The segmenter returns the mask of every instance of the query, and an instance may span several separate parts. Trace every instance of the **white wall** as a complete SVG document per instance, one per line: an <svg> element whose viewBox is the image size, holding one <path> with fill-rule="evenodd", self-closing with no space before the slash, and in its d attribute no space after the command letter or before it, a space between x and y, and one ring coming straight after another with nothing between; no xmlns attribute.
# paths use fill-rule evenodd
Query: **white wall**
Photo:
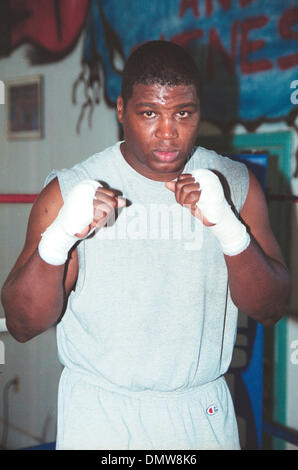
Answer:
<svg viewBox="0 0 298 470"><path fill-rule="evenodd" d="M41 73L44 77L45 93L44 101L45 109L45 137L41 140L16 142L7 141L5 134L5 106L0 104L0 193L38 193L41 189L45 178L52 168L68 167L113 143L118 139L118 129L114 110L107 107L103 101L96 107L93 117L93 126L90 131L85 118L79 136L75 131L80 105L74 106L71 102L72 85L80 72L82 42L79 42L73 53L61 62L44 66L29 66L25 56L26 46L19 48L8 58L0 60L0 80ZM8 448L19 448L44 441L48 442L55 439L56 419L56 404L58 380L61 368L57 358L55 340L55 331L53 328L26 344L19 344L6 333L0 335L5 347L5 364L0 366L0 397L3 396L4 385L17 375L20 380L18 392L11 387L9 393L9 418L10 426L6 444ZM0 204L0 284L2 285L17 256L23 245L30 204ZM292 341L298 340L298 321L289 320L288 325L289 350L288 385L288 400L287 405L288 425L297 429L298 416L297 401L297 377L298 365L293 364L290 359ZM298 255L295 241L298 233L297 216L297 207L293 207L293 214L292 269L294 281L298 279ZM269 132L286 128L282 125L260 127L257 132ZM298 293L294 287L291 299L291 307L298 308ZM208 125L202 125L202 133L219 132ZM293 192L298 194L298 181L293 179ZM245 132L245 128L237 127L236 132ZM2 399L0 399L0 418L2 415ZM81 86L80 91L80 103L83 99ZM0 446L1 444L1 421L0 423ZM4 315L1 306L0 317Z"/></svg>

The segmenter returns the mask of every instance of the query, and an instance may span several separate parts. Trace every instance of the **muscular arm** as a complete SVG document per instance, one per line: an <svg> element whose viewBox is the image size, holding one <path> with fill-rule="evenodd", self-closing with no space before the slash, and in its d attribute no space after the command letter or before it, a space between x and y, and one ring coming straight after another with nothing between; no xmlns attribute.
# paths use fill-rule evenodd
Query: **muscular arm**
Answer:
<svg viewBox="0 0 298 470"><path fill-rule="evenodd" d="M2 289L1 299L4 307L8 331L19 341L24 342L44 331L56 322L61 315L68 295L75 282L77 275L77 258L75 250L64 265L54 266L47 263L40 258L37 248L42 234L56 217L63 202L58 182L55 178L41 193L34 204L29 218L25 243L22 251L10 273Z"/></svg>
<svg viewBox="0 0 298 470"><path fill-rule="evenodd" d="M276 240L271 231L266 203L262 189L253 174L250 174L250 183L248 195L244 206L241 212L242 219L249 228L251 235L251 243L245 251L236 256L225 256L229 277L229 282L232 299L241 311L265 325L273 325L285 314L286 304L289 294L289 273Z"/></svg>
<svg viewBox="0 0 298 470"><path fill-rule="evenodd" d="M228 271L231 296L238 308L244 313L265 325L273 325L284 315L289 292L289 273L276 240L271 230L270 226L265 198L262 190L256 178L250 172L250 181L248 194L243 208L240 214L251 235L251 240L247 242L247 236L243 227L230 212L225 212L226 203L222 203L221 192L218 181L214 183L214 175L207 174L207 182L202 180L202 171L206 175L206 170L199 170L200 174L199 185L191 174L183 174L178 177L177 183L173 182L166 183L166 187L175 193L177 202L188 207L193 215L201 220L218 238L224 250L226 263ZM202 203L199 187L204 195ZM222 228L214 232L220 224ZM236 250L232 249L235 242ZM211 219L218 217L218 221ZM197 203L201 203L199 208Z"/></svg>
<svg viewBox="0 0 298 470"><path fill-rule="evenodd" d="M104 188L95 180L84 180L73 187L63 202L58 181L55 179L42 191L32 209L29 219L25 245L2 290L2 301L5 311L8 330L19 342L24 342L41 333L57 322L63 312L66 300L77 278L78 268L77 253L75 247L77 242L88 235L93 228L104 226L114 213L116 207L121 208L125 206L125 199L118 197L113 190Z"/></svg>

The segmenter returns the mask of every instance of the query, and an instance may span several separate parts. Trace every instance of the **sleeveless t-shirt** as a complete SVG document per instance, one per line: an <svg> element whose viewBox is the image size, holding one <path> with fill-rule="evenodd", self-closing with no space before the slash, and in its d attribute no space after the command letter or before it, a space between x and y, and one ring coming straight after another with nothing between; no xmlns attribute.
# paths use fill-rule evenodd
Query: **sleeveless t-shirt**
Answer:
<svg viewBox="0 0 298 470"><path fill-rule="evenodd" d="M219 242L209 230L185 208L176 202L174 193L165 187L165 183L148 179L134 170L122 156L119 142L69 169L53 170L47 179L46 184L57 175L63 198L65 198L72 187L84 179L98 180L106 187L116 190L127 200L127 204L108 224L78 244L79 272L75 290L71 292L65 314L57 326L57 342L59 359L68 370L85 374L99 383L118 390L164 392L188 390L215 380L226 373L230 365L236 335L238 311L230 296L227 268ZM198 146L186 164L183 173L188 173L197 168L207 168L215 171L224 181L235 210L239 213L244 205L249 185L248 171L245 165Z"/></svg>

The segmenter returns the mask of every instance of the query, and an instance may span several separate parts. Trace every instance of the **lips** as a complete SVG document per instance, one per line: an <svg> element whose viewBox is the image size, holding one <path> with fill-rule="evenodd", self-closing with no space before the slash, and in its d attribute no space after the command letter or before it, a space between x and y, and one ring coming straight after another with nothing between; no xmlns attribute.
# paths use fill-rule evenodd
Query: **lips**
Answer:
<svg viewBox="0 0 298 470"><path fill-rule="evenodd" d="M170 162L176 159L179 153L179 151L175 149L158 149L160 150L156 150L153 152L156 157L161 161L166 162Z"/></svg>

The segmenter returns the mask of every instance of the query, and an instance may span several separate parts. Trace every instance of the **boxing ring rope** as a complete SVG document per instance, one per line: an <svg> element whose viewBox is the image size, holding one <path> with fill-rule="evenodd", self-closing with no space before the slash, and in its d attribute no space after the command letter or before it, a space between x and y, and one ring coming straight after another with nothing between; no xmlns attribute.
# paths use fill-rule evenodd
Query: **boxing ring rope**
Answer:
<svg viewBox="0 0 298 470"><path fill-rule="evenodd" d="M298 203L298 196L294 195L280 194L275 194L268 192L267 191L266 196L268 202L275 201L285 202L292 203Z"/></svg>
<svg viewBox="0 0 298 470"><path fill-rule="evenodd" d="M0 194L0 203L33 203L37 197L39 195L35 194Z"/></svg>
<svg viewBox="0 0 298 470"><path fill-rule="evenodd" d="M11 193L9 194L0 194L0 203L16 203L14 204L23 203L33 203L39 194L25 194ZM294 195L282 194L276 194L268 192L266 192L266 197L268 202L275 201L285 202L292 203L298 203L298 196Z"/></svg>

